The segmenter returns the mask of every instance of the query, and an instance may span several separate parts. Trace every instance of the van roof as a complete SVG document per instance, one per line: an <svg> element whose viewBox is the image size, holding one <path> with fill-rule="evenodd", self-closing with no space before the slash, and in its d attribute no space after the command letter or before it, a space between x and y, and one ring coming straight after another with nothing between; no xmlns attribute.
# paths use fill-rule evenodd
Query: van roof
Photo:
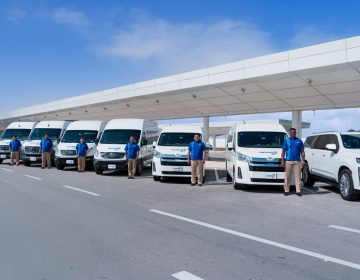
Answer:
<svg viewBox="0 0 360 280"><path fill-rule="evenodd" d="M110 129L136 129L141 130L143 126L144 120L145 119L113 119L108 122L105 128L105 130Z"/></svg>
<svg viewBox="0 0 360 280"><path fill-rule="evenodd" d="M60 129L67 127L65 126L71 122L68 121L42 121L38 123L37 123L35 127L36 128L62 128Z"/></svg>
<svg viewBox="0 0 360 280"><path fill-rule="evenodd" d="M101 130L101 129L104 125L107 122L102 121L90 120L83 120L79 121L75 121L69 124L69 125L67 128L67 130Z"/></svg>
<svg viewBox="0 0 360 280"><path fill-rule="evenodd" d="M15 129L33 129L34 127L37 123L38 122L14 122L10 123L7 127L8 130L8 128Z"/></svg>
<svg viewBox="0 0 360 280"><path fill-rule="evenodd" d="M197 133L202 134L202 130L200 126L194 125L171 125L164 127L161 133L170 132L182 132Z"/></svg>
<svg viewBox="0 0 360 280"><path fill-rule="evenodd" d="M280 124L276 123L265 123L267 122L261 123L249 123L239 122L235 125L235 129L238 131L260 131L258 130L264 131L268 131L286 132L285 128Z"/></svg>

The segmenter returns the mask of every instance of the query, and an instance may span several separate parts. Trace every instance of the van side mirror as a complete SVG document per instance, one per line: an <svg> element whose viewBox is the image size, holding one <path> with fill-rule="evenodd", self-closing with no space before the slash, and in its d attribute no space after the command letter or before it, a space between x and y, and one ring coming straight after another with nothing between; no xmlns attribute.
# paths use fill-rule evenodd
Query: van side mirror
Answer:
<svg viewBox="0 0 360 280"><path fill-rule="evenodd" d="M336 144L327 144L325 147L326 149L334 152L337 152L337 149Z"/></svg>
<svg viewBox="0 0 360 280"><path fill-rule="evenodd" d="M98 145L100 140L101 139L97 138L95 140L95 144Z"/></svg>
<svg viewBox="0 0 360 280"><path fill-rule="evenodd" d="M234 143L230 142L226 144L228 145L227 146L228 150L233 150L234 146L233 148L233 144Z"/></svg>
<svg viewBox="0 0 360 280"><path fill-rule="evenodd" d="M157 145L157 142L155 141L153 141L153 147L154 149Z"/></svg>
<svg viewBox="0 0 360 280"><path fill-rule="evenodd" d="M141 142L142 147L143 145L147 145L148 143L147 139L143 139Z"/></svg>
<svg viewBox="0 0 360 280"><path fill-rule="evenodd" d="M60 138L59 138L56 140L57 144L61 143L60 142Z"/></svg>

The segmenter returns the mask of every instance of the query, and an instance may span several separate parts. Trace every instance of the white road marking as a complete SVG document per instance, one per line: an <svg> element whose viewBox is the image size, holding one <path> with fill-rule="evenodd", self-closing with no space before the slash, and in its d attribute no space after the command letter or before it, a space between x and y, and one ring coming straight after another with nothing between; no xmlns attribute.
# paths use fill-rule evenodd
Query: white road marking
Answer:
<svg viewBox="0 0 360 280"><path fill-rule="evenodd" d="M247 239L269 245L290 251L301 254L309 256L329 262L335 263L341 265L355 269L360 270L360 264L355 263L339 259L325 255L288 245L258 237L236 231L221 227L188 218L173 214L153 209L148 211L155 213L165 216L184 221L204 227L216 230L222 232L230 234Z"/></svg>
<svg viewBox="0 0 360 280"><path fill-rule="evenodd" d="M12 172L14 171L6 168L0 168L3 170L7 172Z"/></svg>
<svg viewBox="0 0 360 280"><path fill-rule="evenodd" d="M41 178L29 175L23 175L26 177L41 181L43 179Z"/></svg>
<svg viewBox="0 0 360 280"><path fill-rule="evenodd" d="M351 228L345 227L334 225L330 225L327 227L332 228L345 231L356 233L360 234L360 230L355 229Z"/></svg>
<svg viewBox="0 0 360 280"><path fill-rule="evenodd" d="M87 191L82 189L76 188L69 186L64 185L63 187L69 189L77 191L91 195L96 196L100 196L100 194L95 193Z"/></svg>
<svg viewBox="0 0 360 280"><path fill-rule="evenodd" d="M186 271L183 271L176 273L171 276L173 277L180 280L204 280L203 278L197 277L197 276L190 273Z"/></svg>
<svg viewBox="0 0 360 280"><path fill-rule="evenodd" d="M214 168L216 179L217 183L218 182L220 181L218 173L217 168Z"/></svg>

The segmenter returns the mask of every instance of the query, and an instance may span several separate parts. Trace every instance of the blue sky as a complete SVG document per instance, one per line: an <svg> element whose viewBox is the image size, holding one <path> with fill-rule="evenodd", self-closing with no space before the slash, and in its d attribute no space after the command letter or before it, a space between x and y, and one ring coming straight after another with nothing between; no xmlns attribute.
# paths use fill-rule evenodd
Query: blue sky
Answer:
<svg viewBox="0 0 360 280"><path fill-rule="evenodd" d="M187 0L122 1L10 1L2 0L0 4L0 74L0 95L2 99L2 108L8 110L126 84L251 57L351 36L359 35L360 25L357 12L360 8L360 1L287 1L283 0L271 1L223 1ZM356 120L360 115L359 109L328 111L304 112L304 119L313 122L313 130L334 129L339 126L345 129L357 126ZM283 117L290 118L288 113L257 116L242 116L237 118Z"/></svg>

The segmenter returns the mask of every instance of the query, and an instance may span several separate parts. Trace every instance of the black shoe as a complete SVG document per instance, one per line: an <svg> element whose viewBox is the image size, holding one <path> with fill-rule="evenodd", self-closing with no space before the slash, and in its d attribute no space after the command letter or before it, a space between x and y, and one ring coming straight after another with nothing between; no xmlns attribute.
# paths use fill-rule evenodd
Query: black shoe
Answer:
<svg viewBox="0 0 360 280"><path fill-rule="evenodd" d="M48 167L48 169L51 169L51 167Z"/></svg>
<svg viewBox="0 0 360 280"><path fill-rule="evenodd" d="M45 167L41 167L41 169L45 169Z"/></svg>
<svg viewBox="0 0 360 280"><path fill-rule="evenodd" d="M191 186L195 186L196 184L195 183L191 183Z"/></svg>
<svg viewBox="0 0 360 280"><path fill-rule="evenodd" d="M284 192L284 196L289 196L291 194L288 192Z"/></svg>
<svg viewBox="0 0 360 280"><path fill-rule="evenodd" d="M131 179L131 176L128 176L128 179Z"/></svg>
<svg viewBox="0 0 360 280"><path fill-rule="evenodd" d="M300 197L302 196L302 193L300 192L295 194Z"/></svg>
<svg viewBox="0 0 360 280"><path fill-rule="evenodd" d="M134 175L133 177L132 175L131 179L135 179Z"/></svg>

